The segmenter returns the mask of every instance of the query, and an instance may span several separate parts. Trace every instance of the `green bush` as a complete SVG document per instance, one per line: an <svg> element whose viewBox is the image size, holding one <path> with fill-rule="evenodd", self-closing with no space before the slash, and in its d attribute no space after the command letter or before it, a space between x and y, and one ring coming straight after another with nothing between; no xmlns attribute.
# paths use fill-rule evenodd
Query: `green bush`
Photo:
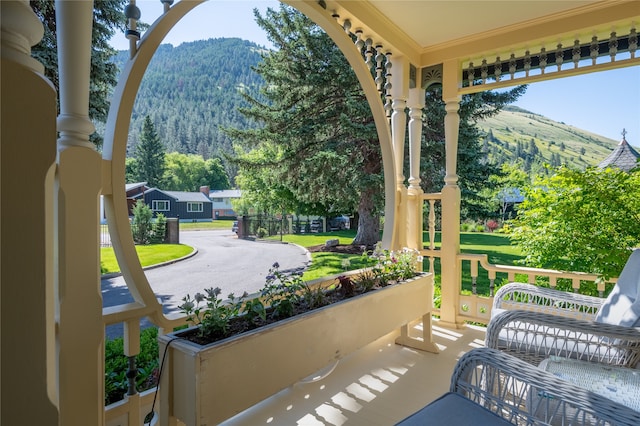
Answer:
<svg viewBox="0 0 640 426"><path fill-rule="evenodd" d="M124 354L123 341L122 337L110 340L107 340L105 344L105 404L111 404L123 399L128 390L128 383L126 375L128 368L128 359ZM158 330L154 326L141 331L140 342L140 353L136 358L136 365L138 372L136 379L136 387L139 392L155 387L158 379L158 349L157 336Z"/></svg>
<svg viewBox="0 0 640 426"><path fill-rule="evenodd" d="M152 230L150 240L152 244L161 244L165 242L166 232L167 229L166 224L166 217L161 213L157 213L155 222L152 227Z"/></svg>
<svg viewBox="0 0 640 426"><path fill-rule="evenodd" d="M261 227L256 229L256 236L259 238L263 238L267 236L268 232L265 228L264 228Z"/></svg>
<svg viewBox="0 0 640 426"><path fill-rule="evenodd" d="M135 204L132 210L133 215L132 226L132 231L133 239L135 244L149 244L152 231L152 219L153 213L149 206L146 205L143 200L138 200Z"/></svg>

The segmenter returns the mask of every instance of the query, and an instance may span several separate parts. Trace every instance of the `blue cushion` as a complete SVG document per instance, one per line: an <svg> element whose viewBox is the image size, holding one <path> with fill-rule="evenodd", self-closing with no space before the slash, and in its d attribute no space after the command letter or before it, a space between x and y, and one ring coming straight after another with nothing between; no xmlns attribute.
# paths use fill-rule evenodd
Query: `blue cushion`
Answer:
<svg viewBox="0 0 640 426"><path fill-rule="evenodd" d="M492 412L457 393L449 392L439 398L397 424L399 426L437 425L442 426L446 425L467 426L500 425L510 425L512 424Z"/></svg>
<svg viewBox="0 0 640 426"><path fill-rule="evenodd" d="M629 327L636 327L640 326L640 249L637 249L632 252L621 273L616 284L598 312L595 319L596 321L604 323Z"/></svg>

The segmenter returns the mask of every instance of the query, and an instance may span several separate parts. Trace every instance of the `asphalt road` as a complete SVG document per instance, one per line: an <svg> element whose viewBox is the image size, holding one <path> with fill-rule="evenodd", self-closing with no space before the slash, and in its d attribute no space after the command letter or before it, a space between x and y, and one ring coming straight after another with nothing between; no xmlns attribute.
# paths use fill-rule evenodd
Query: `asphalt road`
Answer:
<svg viewBox="0 0 640 426"><path fill-rule="evenodd" d="M263 287L270 268L277 261L280 266L280 271L303 269L307 266L310 258L305 249L296 245L277 242L251 241L239 239L229 230L216 230L212 231L181 231L180 242L198 249L197 254L187 259L164 266L145 270L145 274L154 292L162 300L164 313L179 311L177 306L182 303L182 298L187 294L193 295L210 287L221 287L224 298L230 293L240 296L245 291L252 293ZM132 302L133 300L122 277L102 278L103 307L107 307ZM107 330L107 338L113 338L122 335L122 326L109 326Z"/></svg>

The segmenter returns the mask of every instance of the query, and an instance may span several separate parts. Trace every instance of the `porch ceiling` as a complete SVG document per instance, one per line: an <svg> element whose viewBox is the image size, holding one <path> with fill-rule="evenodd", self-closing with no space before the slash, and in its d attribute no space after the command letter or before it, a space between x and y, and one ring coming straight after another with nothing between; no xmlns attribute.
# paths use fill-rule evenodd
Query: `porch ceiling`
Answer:
<svg viewBox="0 0 640 426"><path fill-rule="evenodd" d="M361 1L345 0L327 0L326 9L351 21L353 32L359 28L365 29L364 36L384 41L385 48L392 46L396 52L403 52L416 65L427 66L453 58L465 59L487 53L523 49L544 44L555 47L558 42L572 42L577 37L589 40L594 35L608 35L612 31L628 32L631 22L637 23L640 16L640 3L636 1L621 0L597 1L578 1L514 0L510 1L470 0L439 1L435 0L365 0Z"/></svg>

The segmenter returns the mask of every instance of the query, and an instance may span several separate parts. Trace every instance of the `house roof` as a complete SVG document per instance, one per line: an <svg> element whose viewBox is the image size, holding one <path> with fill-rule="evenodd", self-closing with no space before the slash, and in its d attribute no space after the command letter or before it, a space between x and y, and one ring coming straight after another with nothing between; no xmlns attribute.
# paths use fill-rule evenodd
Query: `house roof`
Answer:
<svg viewBox="0 0 640 426"><path fill-rule="evenodd" d="M640 154L629 145L625 138L626 132L623 130L623 137L621 141L611 154L610 154L597 166L602 169L609 167L616 167L626 172L638 166L638 161L640 158Z"/></svg>
<svg viewBox="0 0 640 426"><path fill-rule="evenodd" d="M208 202L212 201L203 193L197 192L171 191L161 190L157 188L150 188L143 193L148 194L152 192L159 192L164 194L172 198L178 202ZM136 194L131 198L140 198L143 194Z"/></svg>
<svg viewBox="0 0 640 426"><path fill-rule="evenodd" d="M138 182L136 183L129 183L125 184L125 191L127 192L134 189L146 186L147 184L147 182Z"/></svg>
<svg viewBox="0 0 640 426"><path fill-rule="evenodd" d="M209 196L211 198L240 198L241 196L241 190L233 189L231 190L214 190L210 191Z"/></svg>
<svg viewBox="0 0 640 426"><path fill-rule="evenodd" d="M500 201L507 203L522 203L524 200L524 196L519 188L512 187L510 188L506 188L500 191L498 196Z"/></svg>
<svg viewBox="0 0 640 426"><path fill-rule="evenodd" d="M179 202L210 202L210 199L206 197L206 195L200 192L193 192L171 191L161 191L175 199Z"/></svg>

